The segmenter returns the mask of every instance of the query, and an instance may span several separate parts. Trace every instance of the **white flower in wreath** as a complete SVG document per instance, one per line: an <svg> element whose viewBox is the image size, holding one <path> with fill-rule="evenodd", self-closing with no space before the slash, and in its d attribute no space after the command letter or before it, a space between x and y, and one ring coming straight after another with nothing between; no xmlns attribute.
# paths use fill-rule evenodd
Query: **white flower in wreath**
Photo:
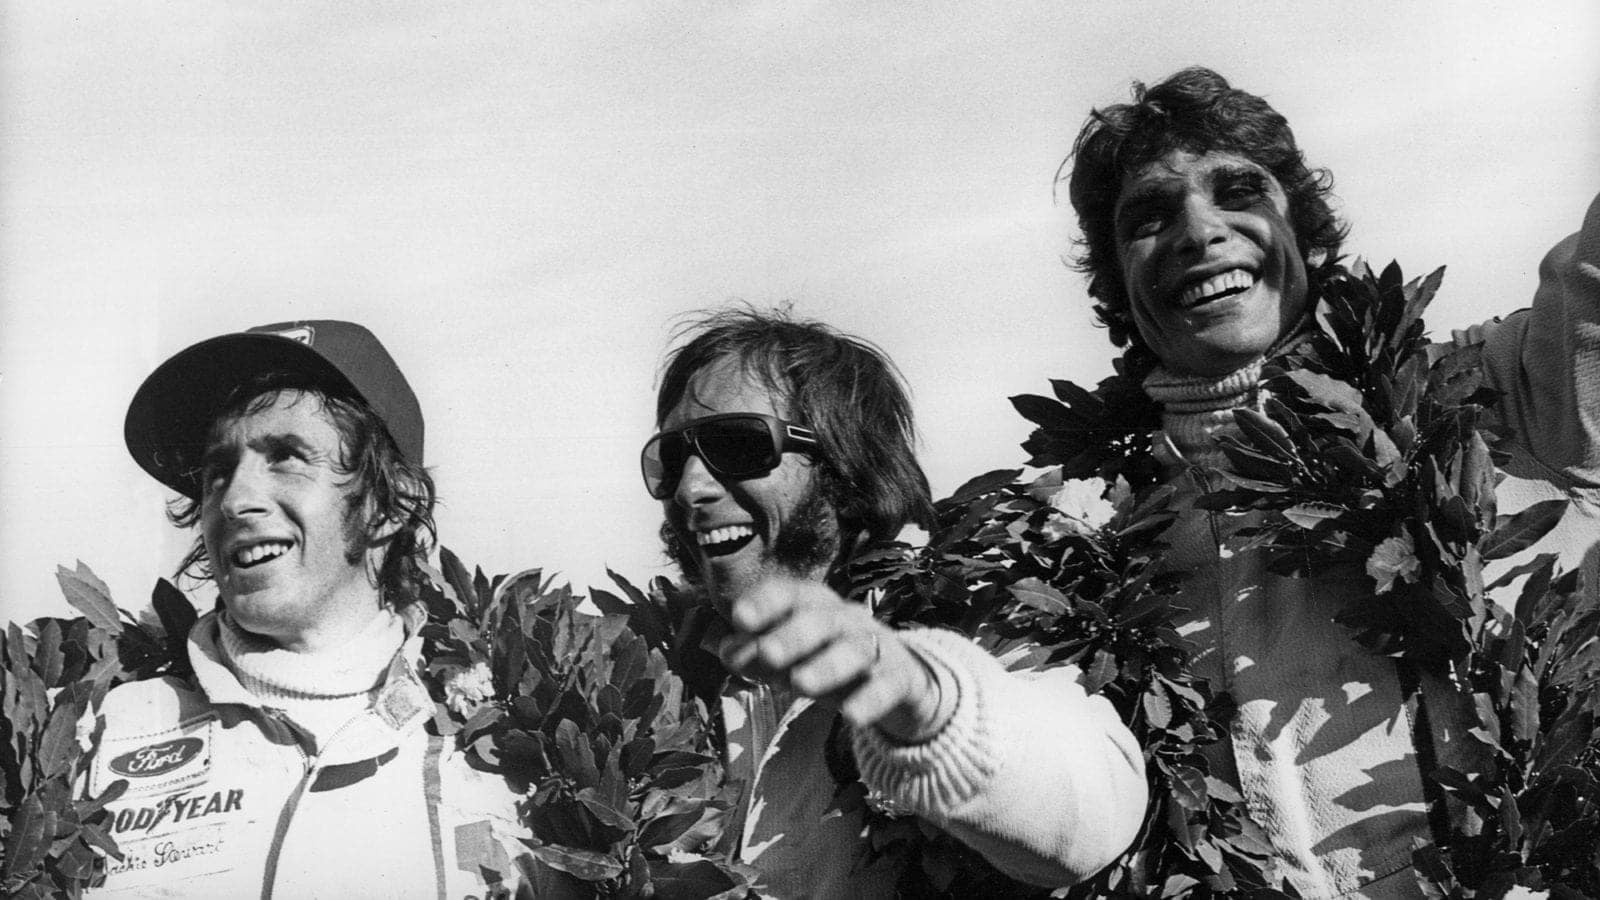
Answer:
<svg viewBox="0 0 1600 900"><path fill-rule="evenodd" d="M1415 552L1415 547L1409 533L1403 532L1398 536L1387 538L1376 547L1366 563L1366 572L1376 583L1378 593L1384 593L1392 589L1397 581L1407 583L1416 583L1420 564Z"/></svg>
<svg viewBox="0 0 1600 900"><path fill-rule="evenodd" d="M667 863L675 865L684 865L704 861L708 858L700 854L684 850L675 846L670 846L667 852Z"/></svg>
<svg viewBox="0 0 1600 900"><path fill-rule="evenodd" d="M1108 484L1103 478L1094 477L1083 479L1069 479L1053 494L1048 502L1054 509L1040 529L1046 539L1053 541L1069 535L1087 536L1106 526L1118 511L1117 503L1107 498ZM1128 492L1126 482L1119 477L1117 486L1110 489L1111 496L1116 497L1120 488L1124 497Z"/></svg>
<svg viewBox="0 0 1600 900"><path fill-rule="evenodd" d="M94 742L94 736L98 726L98 716L92 707L86 709L75 723L75 740L84 753L92 752Z"/></svg>
<svg viewBox="0 0 1600 900"><path fill-rule="evenodd" d="M494 689L491 673L486 663L480 661L475 663L470 669L453 669L444 682L445 703L450 710L463 718L468 717L476 711L479 704L493 696Z"/></svg>

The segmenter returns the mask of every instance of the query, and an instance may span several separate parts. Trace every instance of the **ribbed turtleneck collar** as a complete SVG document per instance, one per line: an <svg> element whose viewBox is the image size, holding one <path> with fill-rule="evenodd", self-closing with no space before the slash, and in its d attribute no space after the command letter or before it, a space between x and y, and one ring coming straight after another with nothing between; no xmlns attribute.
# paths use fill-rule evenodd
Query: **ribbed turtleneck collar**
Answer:
<svg viewBox="0 0 1600 900"><path fill-rule="evenodd" d="M1222 465L1225 459L1215 443L1215 438L1235 428L1232 410L1242 407L1258 408L1262 398L1259 384L1264 358L1257 359L1224 376L1178 375L1158 367L1145 378L1143 386L1148 396L1162 406L1163 431L1189 464Z"/></svg>
<svg viewBox="0 0 1600 900"><path fill-rule="evenodd" d="M367 695L382 684L389 665L405 639L405 626L402 617L386 607L359 633L337 647L321 653L300 653L287 650L268 640L241 629L225 610L219 616L219 643L224 662L244 687L268 705L284 706L300 701L333 699Z"/></svg>

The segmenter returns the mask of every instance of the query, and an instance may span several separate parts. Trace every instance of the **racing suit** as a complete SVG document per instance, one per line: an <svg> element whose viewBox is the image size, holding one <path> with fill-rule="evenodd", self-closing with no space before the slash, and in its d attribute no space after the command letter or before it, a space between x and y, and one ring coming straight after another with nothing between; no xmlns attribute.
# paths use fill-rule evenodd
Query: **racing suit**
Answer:
<svg viewBox="0 0 1600 900"><path fill-rule="evenodd" d="M517 890L526 880L515 794L501 778L470 768L451 738L428 734L424 727L435 706L415 671L421 640L413 626L370 705L319 741L282 711L265 705L242 686L221 652L216 612L198 620L187 639L193 682L171 677L122 684L109 693L102 708L103 726L88 772L87 793L96 797L116 780L127 780L128 790L108 807L112 815L109 829L124 857L110 860L104 885L87 892L93 897L486 897Z"/></svg>

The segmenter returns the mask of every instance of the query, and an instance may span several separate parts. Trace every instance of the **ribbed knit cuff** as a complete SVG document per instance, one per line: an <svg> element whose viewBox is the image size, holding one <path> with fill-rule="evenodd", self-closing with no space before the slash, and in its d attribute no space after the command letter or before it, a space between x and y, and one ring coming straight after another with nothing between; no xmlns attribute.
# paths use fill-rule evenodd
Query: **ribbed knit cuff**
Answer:
<svg viewBox="0 0 1600 900"><path fill-rule="evenodd" d="M863 782L872 791L882 795L891 806L920 814L949 812L979 793L992 775L996 754L984 699L984 670L999 670L999 664L982 649L957 632L931 629L912 629L900 633L910 650L932 668L943 690L954 692L954 709L945 725L927 741L911 744L899 743L873 727L852 729L852 743Z"/></svg>

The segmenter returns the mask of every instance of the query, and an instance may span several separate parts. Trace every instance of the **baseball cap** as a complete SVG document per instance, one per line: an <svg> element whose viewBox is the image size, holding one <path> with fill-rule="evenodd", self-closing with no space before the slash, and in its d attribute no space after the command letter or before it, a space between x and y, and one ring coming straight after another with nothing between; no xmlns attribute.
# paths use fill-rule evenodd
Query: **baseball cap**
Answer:
<svg viewBox="0 0 1600 900"><path fill-rule="evenodd" d="M402 455L417 466L423 464L424 424L417 397L389 353L369 330L355 323L332 320L307 320L260 326L199 342L174 355L147 377L132 399L124 425L125 441L136 462L157 480L192 499L199 499L199 485L193 475L213 423L237 388L256 376L277 370L303 374L332 394L358 397L379 416Z"/></svg>

